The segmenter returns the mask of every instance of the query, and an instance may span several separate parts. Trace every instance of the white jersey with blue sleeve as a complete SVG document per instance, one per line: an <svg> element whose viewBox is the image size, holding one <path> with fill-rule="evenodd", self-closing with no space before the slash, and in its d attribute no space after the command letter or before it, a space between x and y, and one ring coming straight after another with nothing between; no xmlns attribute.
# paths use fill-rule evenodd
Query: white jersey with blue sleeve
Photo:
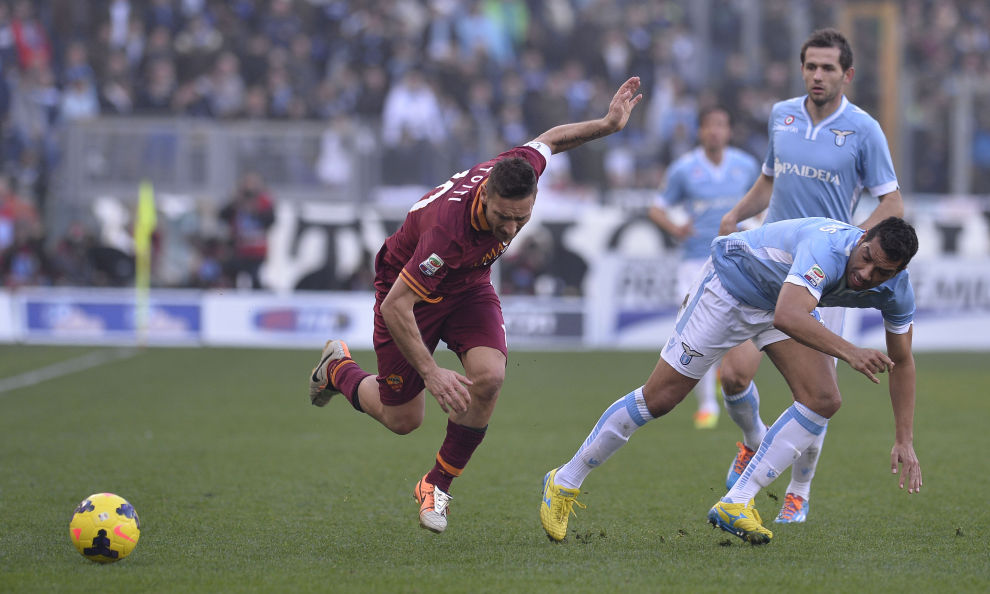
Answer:
<svg viewBox="0 0 990 594"><path fill-rule="evenodd" d="M657 205L664 208L681 205L688 211L695 233L683 242L684 259L708 259L712 239L717 236L721 219L738 201L754 183L759 173L759 162L749 154L734 147L725 147L722 160L717 166L709 160L702 148L698 147L677 159L669 168L664 189L657 199Z"/></svg>
<svg viewBox="0 0 990 594"><path fill-rule="evenodd" d="M773 190L766 219L767 223L791 219L823 216L850 223L864 187L874 196L882 196L899 188L886 139L878 121L844 97L836 112L815 126L805 106L806 95L779 102L773 106L768 123L769 145L762 169L763 174L774 177Z"/></svg>
<svg viewBox="0 0 990 594"><path fill-rule="evenodd" d="M821 306L838 307L875 308L882 313L887 330L896 333L907 332L915 312L914 294L907 271L902 271L880 286L863 291L847 289L845 271L850 255L865 231L856 226L826 218L816 217L770 223L756 229L717 238L712 244L713 265L723 287L734 297L744 304L769 311L774 309L782 286L786 282L805 287L819 302Z"/></svg>

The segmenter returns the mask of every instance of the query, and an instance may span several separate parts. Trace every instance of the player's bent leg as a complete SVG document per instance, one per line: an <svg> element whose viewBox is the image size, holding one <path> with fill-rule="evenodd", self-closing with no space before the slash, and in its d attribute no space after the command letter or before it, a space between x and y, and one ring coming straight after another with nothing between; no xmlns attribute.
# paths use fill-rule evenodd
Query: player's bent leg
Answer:
<svg viewBox="0 0 990 594"><path fill-rule="evenodd" d="M385 404L377 396L377 382L372 381L369 385L374 386L374 396L364 397L365 392L361 392L362 398L361 403L367 413L391 431L399 435L406 435L421 426L425 416L425 391L421 391L415 398L402 404L393 405ZM362 382L361 388L365 388L365 382Z"/></svg>
<svg viewBox="0 0 990 594"><path fill-rule="evenodd" d="M698 380L684 375L673 367L661 356L643 388L643 397L650 414L655 418L665 415L675 408L697 384Z"/></svg>
<svg viewBox="0 0 990 594"><path fill-rule="evenodd" d="M832 417L841 406L841 396L836 381L835 369L832 357L799 343L792 338L767 345L765 349L771 360L785 378L795 400L826 419Z"/></svg>
<svg viewBox="0 0 990 594"><path fill-rule="evenodd" d="M487 425L496 405L497 399L505 378L506 358L504 354L495 348L481 346L470 349L461 356L465 374L473 383L468 388L471 398L471 402L466 413L451 413L451 419L460 424L479 427Z"/></svg>
<svg viewBox="0 0 990 594"><path fill-rule="evenodd" d="M736 394L746 389L755 377L762 359L762 354L752 341L748 340L727 351L723 357L719 369L719 378L721 383L723 394Z"/></svg>

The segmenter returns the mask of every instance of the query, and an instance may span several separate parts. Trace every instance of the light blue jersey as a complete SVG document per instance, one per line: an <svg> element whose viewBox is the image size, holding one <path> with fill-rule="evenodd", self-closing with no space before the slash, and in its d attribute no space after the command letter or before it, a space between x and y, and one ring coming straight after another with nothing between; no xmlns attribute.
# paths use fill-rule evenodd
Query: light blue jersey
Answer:
<svg viewBox="0 0 990 594"><path fill-rule="evenodd" d="M665 207L683 205L688 211L695 233L683 242L684 258L689 259L705 259L709 256L711 240L718 235L721 218L731 209L753 184L759 174L759 163L754 157L734 147L725 147L721 164L716 165L708 159L703 149L699 147L677 159L668 170L665 188L657 200L658 206Z"/></svg>
<svg viewBox="0 0 990 594"><path fill-rule="evenodd" d="M823 216L850 223L863 188L868 189L873 196L881 196L896 190L898 186L886 139L877 121L843 96L841 104L835 112L815 127L805 105L806 95L779 102L773 106L768 123L769 145L762 172L774 178L773 191L766 219L767 223L798 218Z"/></svg>
<svg viewBox="0 0 990 594"><path fill-rule="evenodd" d="M912 321L915 309L914 294L907 271L903 270L880 286L864 291L854 291L846 287L845 270L852 250L865 232L858 227L830 219L817 217L771 223L755 229L717 238L712 244L713 266L723 287L738 300L750 306L769 311L774 310L782 286L786 282L803 286L817 298L820 306L835 307L875 308L881 312L888 330L895 333L905 333Z"/></svg>

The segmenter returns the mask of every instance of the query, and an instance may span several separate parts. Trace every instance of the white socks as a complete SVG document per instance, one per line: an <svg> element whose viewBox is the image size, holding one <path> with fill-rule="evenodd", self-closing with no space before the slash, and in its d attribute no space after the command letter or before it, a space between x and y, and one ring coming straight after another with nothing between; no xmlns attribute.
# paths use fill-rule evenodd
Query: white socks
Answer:
<svg viewBox="0 0 990 594"><path fill-rule="evenodd" d="M757 450L766 432L766 427L761 418L759 412L760 398L755 382L751 381L749 385L743 392L736 394L724 394L723 398L728 414L743 432L743 443L752 450Z"/></svg>
<svg viewBox="0 0 990 594"><path fill-rule="evenodd" d="M731 503L746 503L756 495L760 489L768 485L775 479L821 436L825 433L828 419L812 411L796 401L787 409L766 433L758 450L740 478L722 500Z"/></svg>
<svg viewBox="0 0 990 594"><path fill-rule="evenodd" d="M698 400L698 411L717 415L720 408L716 398L716 383L717 369L713 365L702 377L694 389L695 394Z"/></svg>
<svg viewBox="0 0 990 594"><path fill-rule="evenodd" d="M643 394L643 388L641 387L614 402L603 414L581 447L567 464L560 468L555 476L554 482L560 486L573 489L580 487L583 481L592 470L603 463L627 442L632 433L654 418L648 411Z"/></svg>
<svg viewBox="0 0 990 594"><path fill-rule="evenodd" d="M807 502L810 497L811 482L814 476L822 446L827 431L827 427L794 463L791 472L791 480L787 488L786 493L792 493L801 497Z"/></svg>

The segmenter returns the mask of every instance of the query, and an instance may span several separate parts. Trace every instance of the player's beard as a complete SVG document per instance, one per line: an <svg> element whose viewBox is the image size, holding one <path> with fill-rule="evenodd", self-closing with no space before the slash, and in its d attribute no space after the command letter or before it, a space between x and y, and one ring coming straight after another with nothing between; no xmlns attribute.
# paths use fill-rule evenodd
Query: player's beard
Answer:
<svg viewBox="0 0 990 594"><path fill-rule="evenodd" d="M835 100L838 95L838 92L830 92L832 93L827 93L817 98L814 96L809 94L809 97L814 104L818 107L822 107L826 105Z"/></svg>

